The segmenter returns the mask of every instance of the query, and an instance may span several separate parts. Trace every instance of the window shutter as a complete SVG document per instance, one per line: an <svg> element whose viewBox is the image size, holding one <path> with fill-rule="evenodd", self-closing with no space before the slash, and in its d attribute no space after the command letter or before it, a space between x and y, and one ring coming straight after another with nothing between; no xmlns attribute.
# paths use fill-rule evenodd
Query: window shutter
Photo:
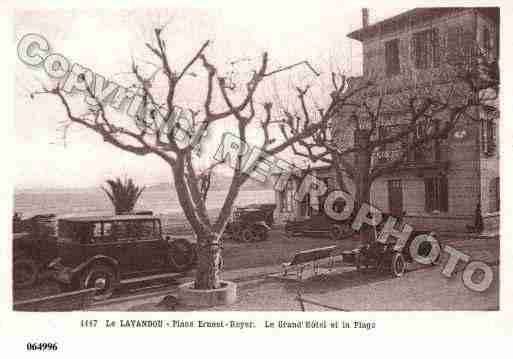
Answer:
<svg viewBox="0 0 513 359"><path fill-rule="evenodd" d="M465 32L461 31L461 45L462 51L464 58L464 62L467 66L471 65L472 61L472 56L474 55L475 49L475 45L474 34L471 30L466 30Z"/></svg>
<svg viewBox="0 0 513 359"><path fill-rule="evenodd" d="M447 38L447 49L446 53L447 59L447 63L454 65L458 63L460 55L459 53L460 47L460 31L459 27L452 27L448 29Z"/></svg>
<svg viewBox="0 0 513 359"><path fill-rule="evenodd" d="M400 53L401 43L400 39L396 39L395 42L394 58L395 74L399 74L401 73L400 60Z"/></svg>
<svg viewBox="0 0 513 359"><path fill-rule="evenodd" d="M500 211L500 177L498 177L495 179L496 203L496 208L495 206L496 211Z"/></svg>
<svg viewBox="0 0 513 359"><path fill-rule="evenodd" d="M391 70L391 49L390 42L386 42L385 45L385 59L386 71L387 75L390 75Z"/></svg>
<svg viewBox="0 0 513 359"><path fill-rule="evenodd" d="M486 152L485 150L486 155L491 156L495 154L495 146L496 142L495 133L495 123L491 120L487 120L486 123Z"/></svg>
<svg viewBox="0 0 513 359"><path fill-rule="evenodd" d="M382 139L386 138L386 131L385 126L379 126L378 129L378 139L380 140L384 140Z"/></svg>
<svg viewBox="0 0 513 359"><path fill-rule="evenodd" d="M287 194L288 195L287 202L287 212L292 212L292 208L294 199L294 191L292 189L292 185Z"/></svg>
<svg viewBox="0 0 513 359"><path fill-rule="evenodd" d="M486 155L487 149L487 135L486 122L485 120L481 120L481 138L482 150Z"/></svg>
<svg viewBox="0 0 513 359"><path fill-rule="evenodd" d="M417 66L417 57L416 52L417 40L415 34L413 34L410 43L410 50L411 62L412 66L416 68Z"/></svg>
<svg viewBox="0 0 513 359"><path fill-rule="evenodd" d="M496 126L495 122L492 121L494 120L490 120L490 124L491 128L490 132L490 137L491 141L490 145L491 149L490 149L492 154L495 154L497 140L496 137Z"/></svg>
<svg viewBox="0 0 513 359"><path fill-rule="evenodd" d="M399 54L400 48L400 44L399 39L395 39L389 41L385 43L385 56L386 70L387 76L395 75L400 73Z"/></svg>
<svg viewBox="0 0 513 359"><path fill-rule="evenodd" d="M415 139L415 134L411 132L410 132L407 139L408 141L407 145L408 157L408 161L415 161L415 153L414 148L412 144L414 143Z"/></svg>
<svg viewBox="0 0 513 359"><path fill-rule="evenodd" d="M484 50L487 55L491 48L490 35L489 29L486 27L484 27L482 33L482 38L483 48Z"/></svg>
<svg viewBox="0 0 513 359"><path fill-rule="evenodd" d="M432 65L433 61L433 49L432 45L433 41L433 36L432 31L426 31L424 36L423 37L424 44L423 45L424 50L425 54L424 64L424 68L428 68Z"/></svg>
<svg viewBox="0 0 513 359"><path fill-rule="evenodd" d="M425 185L425 212L431 212L432 210L433 189L433 188L432 184L433 182L432 178L426 178L424 179Z"/></svg>
<svg viewBox="0 0 513 359"><path fill-rule="evenodd" d="M437 28L433 28L431 34L432 56L433 62L432 60L433 66L434 68L439 67L440 63L440 46L439 31Z"/></svg>
<svg viewBox="0 0 513 359"><path fill-rule="evenodd" d="M442 176L444 177L440 177L440 209L443 213L448 211L448 180L446 176Z"/></svg>
<svg viewBox="0 0 513 359"><path fill-rule="evenodd" d="M489 212L495 212L495 202L496 204L495 195L496 191L495 190L495 182L493 179L490 183L489 190Z"/></svg>
<svg viewBox="0 0 513 359"><path fill-rule="evenodd" d="M501 178L497 177L493 179L492 179L490 183L489 192L489 200L490 202L489 207L489 211L492 212L496 212L500 210L500 179Z"/></svg>

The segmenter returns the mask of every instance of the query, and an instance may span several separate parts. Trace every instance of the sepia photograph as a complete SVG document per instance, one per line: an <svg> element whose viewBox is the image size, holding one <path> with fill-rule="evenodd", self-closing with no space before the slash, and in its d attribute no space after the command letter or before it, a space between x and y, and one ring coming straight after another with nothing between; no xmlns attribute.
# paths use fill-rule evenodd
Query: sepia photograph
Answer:
<svg viewBox="0 0 513 359"><path fill-rule="evenodd" d="M13 147L6 151L14 160L12 211L4 215L12 226L8 234L11 302L5 310L20 312L263 312L500 311L501 183L500 105L501 7L487 6L448 7L441 3L425 8L402 3L376 6L328 0L322 4L298 4L297 12L288 4L255 11L230 5L105 8L21 8L13 10L12 69L14 80ZM119 315L111 324L116 327L225 328L251 329L261 324L251 320L190 320L183 316L155 315L146 321ZM264 328L375 328L374 321L294 320L276 315ZM91 317L81 316L80 327L96 326Z"/></svg>

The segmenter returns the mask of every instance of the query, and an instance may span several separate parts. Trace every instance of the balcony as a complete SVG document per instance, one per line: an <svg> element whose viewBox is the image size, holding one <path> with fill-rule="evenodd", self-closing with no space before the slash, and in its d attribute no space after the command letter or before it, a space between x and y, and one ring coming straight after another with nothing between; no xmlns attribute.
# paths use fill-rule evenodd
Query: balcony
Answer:
<svg viewBox="0 0 513 359"><path fill-rule="evenodd" d="M406 160L396 169L400 171L419 170L433 170L446 171L449 165L448 154L447 150L439 147L431 147L425 150L409 151ZM394 161L398 160L404 156L404 149L398 149L394 150L389 150L379 151L374 154L372 161L372 163L375 168L384 167Z"/></svg>

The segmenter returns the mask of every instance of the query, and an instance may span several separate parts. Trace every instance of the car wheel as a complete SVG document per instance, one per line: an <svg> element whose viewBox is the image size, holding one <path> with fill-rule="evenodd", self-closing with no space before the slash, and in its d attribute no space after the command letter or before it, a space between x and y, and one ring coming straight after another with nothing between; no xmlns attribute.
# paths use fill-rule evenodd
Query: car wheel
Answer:
<svg viewBox="0 0 513 359"><path fill-rule="evenodd" d="M187 239L183 238L178 238L174 240L169 242L169 249L168 258L169 262L174 271L179 272L185 272L191 269L194 263L195 257L195 253L193 245Z"/></svg>
<svg viewBox="0 0 513 359"><path fill-rule="evenodd" d="M433 248L433 246L431 243L426 241L421 243L418 249L417 254L422 257L427 259ZM431 265L435 266L439 263L441 255L441 247L438 253L437 257L433 260L431 261Z"/></svg>
<svg viewBox="0 0 513 359"><path fill-rule="evenodd" d="M394 252L391 259L391 272L394 277L400 277L404 274L406 267L406 262L402 253L398 252Z"/></svg>
<svg viewBox="0 0 513 359"><path fill-rule="evenodd" d="M114 269L110 266L102 264L94 264L86 271L81 284L82 289L93 288L98 288L93 298L95 300L103 300L107 299L111 297L118 283Z"/></svg>
<svg viewBox="0 0 513 359"><path fill-rule="evenodd" d="M257 226L252 226L244 229L242 232L242 241L245 242L254 242L265 241L267 238L267 230L265 227L256 225Z"/></svg>
<svg viewBox="0 0 513 359"><path fill-rule="evenodd" d="M13 277L14 287L17 289L26 288L32 286L37 282L38 276L38 268L36 263L34 260L26 258L21 258L14 261L13 270Z"/></svg>
<svg viewBox="0 0 513 359"><path fill-rule="evenodd" d="M341 240L348 236L352 230L350 226L346 224L338 225L339 224L334 224L330 229L330 237L335 240Z"/></svg>
<svg viewBox="0 0 513 359"><path fill-rule="evenodd" d="M242 227L239 225L235 225L232 230L232 238L236 241L241 241L242 239Z"/></svg>

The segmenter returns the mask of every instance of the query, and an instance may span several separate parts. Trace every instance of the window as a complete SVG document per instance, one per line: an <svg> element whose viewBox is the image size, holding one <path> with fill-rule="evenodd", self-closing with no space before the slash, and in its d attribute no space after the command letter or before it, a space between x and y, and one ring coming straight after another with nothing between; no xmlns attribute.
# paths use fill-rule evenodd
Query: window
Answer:
<svg viewBox="0 0 513 359"><path fill-rule="evenodd" d="M490 32L488 28L486 27L483 28L482 37L483 49L486 55L487 54L489 53L491 49L491 45Z"/></svg>
<svg viewBox="0 0 513 359"><path fill-rule="evenodd" d="M472 59L475 52L475 37L474 30L460 26L455 26L448 29L447 36L446 49L447 63L454 66L468 66L472 64Z"/></svg>
<svg viewBox="0 0 513 359"><path fill-rule="evenodd" d="M103 236L106 237L110 237L112 234L112 223L110 222L104 222L103 225Z"/></svg>
<svg viewBox="0 0 513 359"><path fill-rule="evenodd" d="M390 146L387 146L386 144L381 146L380 147L376 155L377 162L380 163L385 163L389 161L388 150ZM388 138L389 138L391 132L390 127L391 126L380 126L378 129L378 139L380 140L384 140Z"/></svg>
<svg viewBox="0 0 513 359"><path fill-rule="evenodd" d="M394 180L388 180L388 205L389 211L392 215L397 216L401 216L403 212L403 198L402 185L402 181L398 179Z"/></svg>
<svg viewBox="0 0 513 359"><path fill-rule="evenodd" d="M441 136L429 141L422 143L422 140L431 135L439 133L440 125L440 121L435 119L429 120L427 119L418 123L412 141L413 142L417 141L417 145L414 146L413 151L413 160L421 162L424 161L440 161L442 158L442 140L446 139L446 136Z"/></svg>
<svg viewBox="0 0 513 359"><path fill-rule="evenodd" d="M386 73L388 77L396 75L400 73L399 47L399 39L394 39L385 43L385 51L386 69Z"/></svg>
<svg viewBox="0 0 513 359"><path fill-rule="evenodd" d="M427 178L425 180L425 208L426 212L448 212L448 184L447 177L443 176Z"/></svg>
<svg viewBox="0 0 513 359"><path fill-rule="evenodd" d="M496 140L496 125L493 119L482 120L482 142L483 152L488 156L492 156L495 154L497 138Z"/></svg>
<svg viewBox="0 0 513 359"><path fill-rule="evenodd" d="M446 46L447 50L447 63L454 65L461 63L462 57L461 51L462 41L462 27L452 27L448 29L447 36L447 42Z"/></svg>
<svg viewBox="0 0 513 359"><path fill-rule="evenodd" d="M496 126L495 122L492 121L494 120L489 120L487 124L487 154L492 156L495 152L496 144Z"/></svg>
<svg viewBox="0 0 513 359"><path fill-rule="evenodd" d="M440 66L440 45L439 32L437 28L431 30L431 41L432 59L433 67L437 68L438 67Z"/></svg>
<svg viewBox="0 0 513 359"><path fill-rule="evenodd" d="M377 163L380 164L399 159L408 149L408 144L407 125L400 124L400 119L394 118L389 114L383 114L383 125L378 127L377 135L377 139L381 141L385 140L389 140L395 136L397 137L395 140L381 145L375 154ZM403 136L402 133L406 133Z"/></svg>
<svg viewBox="0 0 513 359"><path fill-rule="evenodd" d="M156 236L155 226L155 222L151 220L147 220L149 221L139 221L134 223L137 235L140 239L146 239L151 238Z"/></svg>
<svg viewBox="0 0 513 359"><path fill-rule="evenodd" d="M493 213L494 212L498 212L500 209L500 179L501 178L497 177L493 179L492 179L490 183L489 190L489 212Z"/></svg>
<svg viewBox="0 0 513 359"><path fill-rule="evenodd" d="M439 36L438 29L431 29L413 34L411 47L414 66L418 69L426 69L432 67L438 67L440 64L440 55Z"/></svg>
<svg viewBox="0 0 513 359"><path fill-rule="evenodd" d="M112 236L118 240L122 241L125 240L131 240L135 235L131 223L127 221L116 221L112 223L112 229L111 227Z"/></svg>
<svg viewBox="0 0 513 359"><path fill-rule="evenodd" d="M75 229L75 233L81 244L86 244L95 243L95 240L93 236L94 227L92 223L77 223Z"/></svg>
<svg viewBox="0 0 513 359"><path fill-rule="evenodd" d="M93 235L95 238L99 238L102 237L102 223L100 222L96 222L98 223L93 223L92 226L93 227L92 230Z"/></svg>
<svg viewBox="0 0 513 359"><path fill-rule="evenodd" d="M424 31L419 33L414 34L413 39L414 62L415 68L420 69L426 69L428 66L428 44L429 46L428 37L428 31Z"/></svg>
<svg viewBox="0 0 513 359"><path fill-rule="evenodd" d="M113 241L117 238L114 237L113 228L113 224L110 222L104 222L102 223L103 229L103 233L102 240L105 241Z"/></svg>
<svg viewBox="0 0 513 359"><path fill-rule="evenodd" d="M441 140L441 138L436 138L433 142L434 160L437 161L441 161L442 159ZM440 129L440 125L438 121L436 121L434 127L435 134L436 133L438 133Z"/></svg>
<svg viewBox="0 0 513 359"><path fill-rule="evenodd" d="M75 234L75 226L71 223L67 221L63 220L59 220L58 225L58 237L61 238L73 238Z"/></svg>
<svg viewBox="0 0 513 359"><path fill-rule="evenodd" d="M390 135L390 127L392 126L380 126L378 129L378 138L379 140L383 140L387 139ZM383 151L384 150L386 149L386 145L382 146ZM389 118L388 116L387 118Z"/></svg>

